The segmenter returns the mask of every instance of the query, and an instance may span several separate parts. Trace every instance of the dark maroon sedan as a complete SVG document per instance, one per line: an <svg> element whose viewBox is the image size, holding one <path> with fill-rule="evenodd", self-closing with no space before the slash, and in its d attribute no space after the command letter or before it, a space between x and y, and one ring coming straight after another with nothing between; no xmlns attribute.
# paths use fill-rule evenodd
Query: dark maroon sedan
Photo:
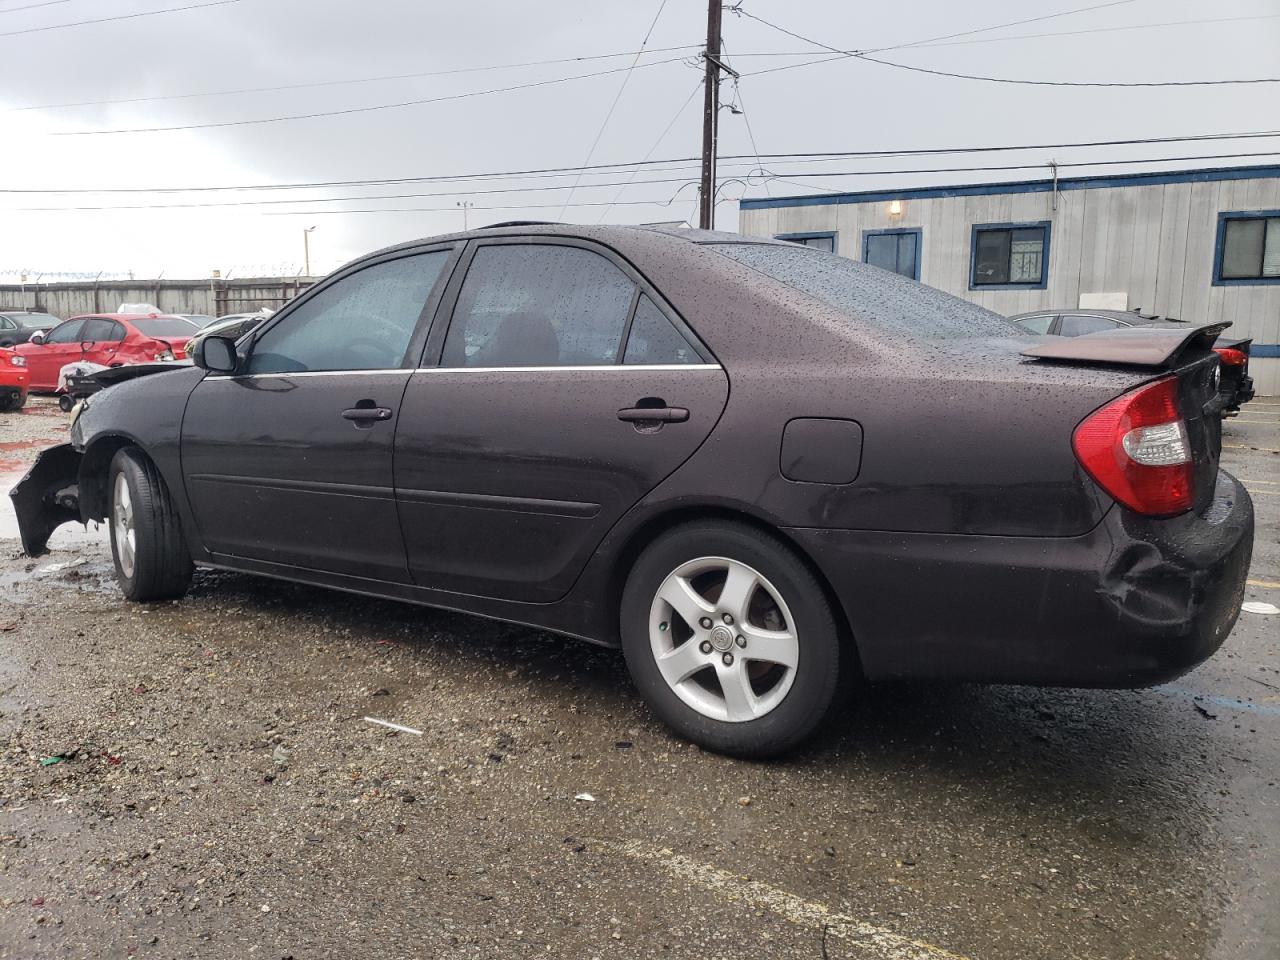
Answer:
<svg viewBox="0 0 1280 960"><path fill-rule="evenodd" d="M127 598L144 601L182 596L196 566L232 569L481 614L621 647L640 692L680 734L716 750L760 757L789 749L820 726L848 678L928 678L1127 688L1166 680L1198 664L1222 645L1239 611L1253 538L1252 504L1242 486L1219 468L1218 359L1210 347L1222 325L1179 331L1141 329L1069 339L1027 336L998 315L885 271L799 246L720 233L512 224L397 246L345 266L239 342L205 338L191 368L168 369L95 394L73 427L72 444L48 450L14 494L27 552L42 552L51 529L64 520L109 519L118 578Z"/></svg>

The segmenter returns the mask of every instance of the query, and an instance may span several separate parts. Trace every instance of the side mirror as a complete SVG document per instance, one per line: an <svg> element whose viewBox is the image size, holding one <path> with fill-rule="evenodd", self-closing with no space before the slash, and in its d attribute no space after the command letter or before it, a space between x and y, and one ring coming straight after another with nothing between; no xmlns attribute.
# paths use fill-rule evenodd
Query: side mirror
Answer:
<svg viewBox="0 0 1280 960"><path fill-rule="evenodd" d="M235 373L238 363L234 340L219 336L207 336L198 341L192 359L195 365L213 373Z"/></svg>
<svg viewBox="0 0 1280 960"><path fill-rule="evenodd" d="M37 331L29 337L29 342L38 345L45 343L45 333L42 331Z"/></svg>

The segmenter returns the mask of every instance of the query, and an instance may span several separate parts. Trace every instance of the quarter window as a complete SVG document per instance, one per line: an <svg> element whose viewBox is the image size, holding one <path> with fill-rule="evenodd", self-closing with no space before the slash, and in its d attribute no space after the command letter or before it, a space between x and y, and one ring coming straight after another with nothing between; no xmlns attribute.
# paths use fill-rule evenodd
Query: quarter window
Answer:
<svg viewBox="0 0 1280 960"><path fill-rule="evenodd" d="M408 346L432 289L450 255L447 250L400 258L370 266L339 281L306 300L269 330L255 343L248 367L248 373L272 373L382 369L401 368Z"/></svg>
<svg viewBox="0 0 1280 960"><path fill-rule="evenodd" d="M701 358L685 338L648 297L641 295L628 337L624 358L624 364L696 364L701 362Z"/></svg>
<svg viewBox="0 0 1280 960"><path fill-rule="evenodd" d="M476 252L459 295L443 350L443 367L577 366L616 364L624 330L635 293L635 284L604 256L582 248L548 244L482 245Z"/></svg>
<svg viewBox="0 0 1280 960"><path fill-rule="evenodd" d="M971 285L975 287L1044 287L1047 279L1047 257L1049 237L1049 224L978 226L974 228Z"/></svg>
<svg viewBox="0 0 1280 960"><path fill-rule="evenodd" d="M53 329L46 338L45 342L55 344L79 342L84 322L80 320L72 320L64 323Z"/></svg>
<svg viewBox="0 0 1280 960"><path fill-rule="evenodd" d="M1280 281L1280 213L1272 215L1225 215L1221 221L1219 244L1220 252L1216 279L1220 281Z"/></svg>
<svg viewBox="0 0 1280 960"><path fill-rule="evenodd" d="M919 248L921 233L920 229L902 229L904 230L870 231L864 234L864 262L913 279L919 279L920 274L919 259Z"/></svg>

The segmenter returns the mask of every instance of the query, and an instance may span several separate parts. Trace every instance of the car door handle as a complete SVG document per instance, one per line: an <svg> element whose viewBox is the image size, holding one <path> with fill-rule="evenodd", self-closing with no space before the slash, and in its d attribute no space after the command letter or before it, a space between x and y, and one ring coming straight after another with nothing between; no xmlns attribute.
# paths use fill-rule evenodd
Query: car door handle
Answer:
<svg viewBox="0 0 1280 960"><path fill-rule="evenodd" d="M342 411L342 417L347 420L354 421L358 423L391 420L393 413L391 409L380 407L357 407Z"/></svg>
<svg viewBox="0 0 1280 960"><path fill-rule="evenodd" d="M619 420L631 422L650 422L671 423L684 422L688 421L690 414L689 409L676 407L635 407L620 409L616 415Z"/></svg>

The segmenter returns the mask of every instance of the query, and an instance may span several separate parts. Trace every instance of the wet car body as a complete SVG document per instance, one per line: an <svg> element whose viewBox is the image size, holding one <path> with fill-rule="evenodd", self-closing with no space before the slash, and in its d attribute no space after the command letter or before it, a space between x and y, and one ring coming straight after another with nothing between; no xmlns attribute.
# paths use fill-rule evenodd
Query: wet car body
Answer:
<svg viewBox="0 0 1280 960"><path fill-rule="evenodd" d="M26 361L31 378L30 389L35 392L55 392L58 388L60 370L68 364L85 361L107 366L154 362L162 358L184 359L186 343L197 333L197 327L177 315L90 314L70 318L48 332L41 342L27 342L14 348Z"/></svg>
<svg viewBox="0 0 1280 960"><path fill-rule="evenodd" d="M858 320L766 272L778 243L724 234L599 227L524 226L476 231L390 248L348 266L285 308L238 347L243 355L308 299L369 265L430 250L448 254L401 366L340 376L304 372L219 376L194 366L123 382L93 397L72 427L72 445L52 449L14 493L27 552L38 553L71 504L81 520L107 517L106 467L121 447L140 447L166 481L195 563L454 609L617 645L621 583L638 556L667 530L712 517L734 521L784 541L819 579L869 679L938 678L1086 686L1134 686L1163 681L1192 667L1222 645L1239 611L1252 544L1253 508L1243 487L1217 466L1220 424L1212 387L1217 361L1209 346L1222 327L1138 336L1138 347L1088 345L1103 359L1080 358L1068 345L1034 354L1048 339L1025 337L994 314L860 263L851 282L863 297ZM690 364L453 368L441 363L451 310L478 249L525 244L564 245L607 258L687 336L699 355ZM1183 387L1182 412L1195 452L1195 504L1176 517L1145 517L1118 505L1081 466L1072 449L1072 429L1119 394L1171 377ZM928 338L911 331L924 315L946 328L980 327L984 335ZM388 415L363 428L342 417L358 408Z"/></svg>
<svg viewBox="0 0 1280 960"><path fill-rule="evenodd" d="M26 400L30 379L25 363L25 359L11 349L0 347L0 411L14 410L23 406Z"/></svg>
<svg viewBox="0 0 1280 960"><path fill-rule="evenodd" d="M1010 316L1011 321L1029 331L1046 335L1073 337L1106 330L1121 330L1133 327L1145 327L1169 329L1190 329L1193 325L1184 321L1136 311L1081 309L1038 310ZM1251 401L1255 394L1253 378L1249 375L1249 362L1252 339L1221 335L1213 345L1220 358L1220 393L1225 417L1237 415L1243 403Z"/></svg>

